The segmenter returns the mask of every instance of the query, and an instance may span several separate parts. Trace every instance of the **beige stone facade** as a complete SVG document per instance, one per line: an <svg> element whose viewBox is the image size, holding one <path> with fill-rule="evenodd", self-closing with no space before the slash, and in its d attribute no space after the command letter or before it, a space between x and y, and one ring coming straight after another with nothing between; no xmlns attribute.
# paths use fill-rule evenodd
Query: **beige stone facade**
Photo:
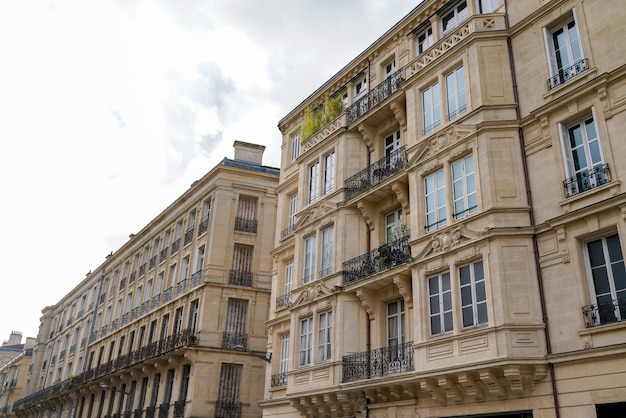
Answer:
<svg viewBox="0 0 626 418"><path fill-rule="evenodd" d="M626 275L623 258L626 247L626 194L620 190L625 175L626 87L625 8L621 1L551 0L540 1L468 0L459 1L425 0L278 123L283 137L271 308L268 323L268 347L273 353L262 404L264 417L462 417L476 416L529 418L626 416ZM334 111L338 102L343 103L343 112Z"/></svg>
<svg viewBox="0 0 626 418"><path fill-rule="evenodd" d="M0 417L5 418L11 418L15 416L13 409L13 404L23 396L26 385L28 371L31 364L33 348L35 342L35 338L27 338L22 344L22 333L13 330L8 340L5 340L0 348Z"/></svg>
<svg viewBox="0 0 626 418"><path fill-rule="evenodd" d="M224 159L120 248L111 254L62 300L44 309L30 373L27 396L16 403L14 410L18 417L94 418L99 417L145 418L259 416L267 362L266 351L267 336L265 324L269 307L272 265L270 251L273 246L277 207L278 169L262 165L263 146L235 141L235 159Z"/></svg>

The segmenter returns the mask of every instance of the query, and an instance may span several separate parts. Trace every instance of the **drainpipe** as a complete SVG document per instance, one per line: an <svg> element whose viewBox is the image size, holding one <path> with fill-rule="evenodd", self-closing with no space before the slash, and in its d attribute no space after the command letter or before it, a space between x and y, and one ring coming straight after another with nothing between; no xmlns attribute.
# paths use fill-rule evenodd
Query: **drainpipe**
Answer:
<svg viewBox="0 0 626 418"><path fill-rule="evenodd" d="M551 355L552 351L549 324L547 313L545 297L545 292L541 267L540 268L538 245L536 233L533 232L532 237L534 260L539 292L542 318L545 328L544 334L545 338L547 355ZM505 27L507 31L507 45L511 71L513 84L514 99L516 106L516 115L518 122L521 121L521 114L515 68L513 54L512 41L509 31L510 27L509 24L507 0L504 0L505 12ZM522 161L527 201L529 208L529 215L530 227L535 228L536 224L534 214L534 208L532 203L532 199L524 141L523 128L519 126L518 130L520 149L522 157ZM560 418L560 409L554 368L554 364L548 361L549 372L556 418Z"/></svg>

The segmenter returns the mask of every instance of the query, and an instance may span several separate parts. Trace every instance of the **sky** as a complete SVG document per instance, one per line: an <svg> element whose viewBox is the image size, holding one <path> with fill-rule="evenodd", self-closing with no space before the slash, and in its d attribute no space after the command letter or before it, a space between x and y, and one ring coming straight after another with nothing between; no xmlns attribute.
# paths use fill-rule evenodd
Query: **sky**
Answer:
<svg viewBox="0 0 626 418"><path fill-rule="evenodd" d="M36 337L42 308L56 303L128 239L128 235L140 230L224 157L233 158L233 142L237 140L265 145L264 165L279 167L281 137L277 122L420 3L419 1L371 0L32 0L0 1L0 341L6 340L13 329L28 337Z"/></svg>

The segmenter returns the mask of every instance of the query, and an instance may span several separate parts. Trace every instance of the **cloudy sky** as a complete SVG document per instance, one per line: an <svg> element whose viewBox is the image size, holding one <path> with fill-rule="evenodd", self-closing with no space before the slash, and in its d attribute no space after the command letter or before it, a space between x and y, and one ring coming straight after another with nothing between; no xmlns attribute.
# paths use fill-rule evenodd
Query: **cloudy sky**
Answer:
<svg viewBox="0 0 626 418"><path fill-rule="evenodd" d="M264 164L278 167L281 137L276 124L288 112L416 6L419 1L377 0L35 0L0 2L0 211L0 342L14 329L27 336L36 336L42 307L54 304L122 244L224 157L233 158L232 142L242 140L266 145Z"/></svg>

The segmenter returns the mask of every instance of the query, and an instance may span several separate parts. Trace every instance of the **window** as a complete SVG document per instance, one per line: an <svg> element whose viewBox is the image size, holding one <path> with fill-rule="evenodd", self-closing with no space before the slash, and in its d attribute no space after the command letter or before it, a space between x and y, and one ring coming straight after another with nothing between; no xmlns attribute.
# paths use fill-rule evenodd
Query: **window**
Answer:
<svg viewBox="0 0 626 418"><path fill-rule="evenodd" d="M196 298L196 300L192 301L190 305L188 328L191 334L195 334L198 315L198 312L199 302Z"/></svg>
<svg viewBox="0 0 626 418"><path fill-rule="evenodd" d="M286 262L285 267L285 275L284 294L286 295L290 295L291 293L292 288L293 284L293 271L294 263L293 259L291 259Z"/></svg>
<svg viewBox="0 0 626 418"><path fill-rule="evenodd" d="M183 258L182 263L180 274L179 279L178 277L178 282L182 282L186 280L187 278L189 267L189 262L190 260L188 255L187 257Z"/></svg>
<svg viewBox="0 0 626 418"><path fill-rule="evenodd" d="M299 365L302 366L311 365L312 335L312 328L313 318L309 317L301 320L300 325L300 352Z"/></svg>
<svg viewBox="0 0 626 418"><path fill-rule="evenodd" d="M279 372L281 375L285 375L288 371L289 353L289 346L290 334L289 333L281 335L281 349L280 353ZM286 380L285 383L286 385Z"/></svg>
<svg viewBox="0 0 626 418"><path fill-rule="evenodd" d="M179 395L178 396L179 400L186 400L188 392L189 383L190 377L190 373L191 365L189 364L184 364L182 370L182 377L180 383Z"/></svg>
<svg viewBox="0 0 626 418"><path fill-rule="evenodd" d="M626 320L626 272L619 236L615 234L591 241L587 243L588 267L592 294L595 300L598 315L594 325L609 323Z"/></svg>
<svg viewBox="0 0 626 418"><path fill-rule="evenodd" d="M174 378L175 369L168 369L167 374L165 391L162 404L167 405L170 403L172 393Z"/></svg>
<svg viewBox="0 0 626 418"><path fill-rule="evenodd" d="M295 133L291 138L290 143L291 141L290 148L290 161L295 161L299 155L299 151L301 139L300 138L300 133Z"/></svg>
<svg viewBox="0 0 626 418"><path fill-rule="evenodd" d="M253 251L254 246L239 244L235 244L234 249L231 269L229 275L229 283L232 284L246 286L251 286L253 277L252 269Z"/></svg>
<svg viewBox="0 0 626 418"><path fill-rule="evenodd" d="M297 203L298 194L296 193L295 193L289 197L289 212L288 225L289 227L293 227L296 223Z"/></svg>
<svg viewBox="0 0 626 418"><path fill-rule="evenodd" d="M444 77L446 81L447 118L450 121L454 119L467 110L467 105L464 78L464 69L462 65Z"/></svg>
<svg viewBox="0 0 626 418"><path fill-rule="evenodd" d="M241 379L243 366L239 364L222 364L221 369L218 393L218 399L215 408L215 417L227 417L240 416L240 413L235 412L240 408L239 404Z"/></svg>
<svg viewBox="0 0 626 418"><path fill-rule="evenodd" d="M438 335L453 330L452 302L451 285L449 272L443 272L428 279L429 298L431 335Z"/></svg>
<svg viewBox="0 0 626 418"><path fill-rule="evenodd" d="M356 79L354 83L354 99L355 101L362 96L367 93L367 76L361 74L360 78Z"/></svg>
<svg viewBox="0 0 626 418"><path fill-rule="evenodd" d="M334 226L329 226L322 231L322 246L321 269L321 276L325 276L333 272L333 265L334 243Z"/></svg>
<svg viewBox="0 0 626 418"><path fill-rule="evenodd" d="M595 122L593 110L591 114L567 127L559 124L560 133L561 137L567 178L564 183L566 191L566 198L588 190L608 182L608 170L603 161L602 152Z"/></svg>
<svg viewBox="0 0 626 418"><path fill-rule="evenodd" d="M425 178L425 190L426 212L426 230L429 232L446 225L446 201L444 177L443 169L441 169Z"/></svg>
<svg viewBox="0 0 626 418"><path fill-rule="evenodd" d="M308 195L308 199L309 203L317 199L319 195L319 161L309 167L309 176Z"/></svg>
<svg viewBox="0 0 626 418"><path fill-rule="evenodd" d="M318 362L327 361L331 359L332 355L331 338L332 340L332 312L324 312L319 314L318 329L318 354L317 352Z"/></svg>
<svg viewBox="0 0 626 418"><path fill-rule="evenodd" d="M546 41L549 64L550 78L548 81L548 89L551 89L569 80L587 69L587 65L583 55L576 22L575 12L572 10L572 17L564 23L550 30L544 28L544 36Z"/></svg>
<svg viewBox="0 0 626 418"><path fill-rule="evenodd" d="M384 79L388 78L394 74L396 70L396 66L395 59L384 65Z"/></svg>
<svg viewBox="0 0 626 418"><path fill-rule="evenodd" d="M399 235L402 228L402 211L400 208L389 213L385 217L385 224L386 238L387 244L395 240L401 238Z"/></svg>
<svg viewBox="0 0 626 418"><path fill-rule="evenodd" d="M304 258L304 267L303 282L308 283L315 279L315 275L316 255L316 235L312 235L305 239Z"/></svg>
<svg viewBox="0 0 626 418"><path fill-rule="evenodd" d="M464 328L486 323L488 319L486 299L485 281L482 260L474 263L459 267L460 290L462 319Z"/></svg>
<svg viewBox="0 0 626 418"><path fill-rule="evenodd" d="M428 28L418 34L416 38L416 56L422 53L426 50L433 45L433 36L432 27L428 27Z"/></svg>
<svg viewBox="0 0 626 418"><path fill-rule="evenodd" d="M332 192L335 188L335 173L336 157L335 152L331 152L331 153L324 157L324 180L323 193L326 194Z"/></svg>
<svg viewBox="0 0 626 418"><path fill-rule="evenodd" d="M467 2L465 1L461 1L455 5L452 9L443 15L441 20L442 24L442 31L445 33L449 31L455 27L461 22L466 19L468 15Z"/></svg>
<svg viewBox="0 0 626 418"><path fill-rule="evenodd" d="M455 220L461 219L477 211L477 202L474 165L473 159L473 155L469 155L452 163L451 167L452 175L452 180L454 215Z"/></svg>
<svg viewBox="0 0 626 418"><path fill-rule="evenodd" d="M499 0L478 0L478 3L479 13L483 14L492 12L497 8L499 4Z"/></svg>
<svg viewBox="0 0 626 418"><path fill-rule="evenodd" d="M394 301L387 304L387 346L389 347L399 345L405 343L405 316L404 299L399 299L401 300Z"/></svg>
<svg viewBox="0 0 626 418"><path fill-rule="evenodd" d="M176 309L175 313L174 324L174 329L173 334L176 335L182 331L183 311L183 307L181 307Z"/></svg>
<svg viewBox="0 0 626 418"><path fill-rule="evenodd" d="M203 203L200 222L199 229L198 233L201 234L207 231L208 227L208 225L211 209L211 202L210 198L203 202Z"/></svg>
<svg viewBox="0 0 626 418"><path fill-rule="evenodd" d="M163 317L162 324L161 328L160 339L164 339L168 335L169 327L169 323L170 315L166 313Z"/></svg>
<svg viewBox="0 0 626 418"><path fill-rule="evenodd" d="M439 127L441 123L440 95L439 90L439 83L437 82L422 92L423 112L424 134L426 134Z"/></svg>
<svg viewBox="0 0 626 418"><path fill-rule="evenodd" d="M201 272L203 267L204 262L205 250L204 246L203 246L199 248L198 248L196 252L195 267L194 274L198 272Z"/></svg>
<svg viewBox="0 0 626 418"><path fill-rule="evenodd" d="M160 380L161 376L160 373L156 373L154 376L151 398L150 406L156 406L158 399L159 390L160 386Z"/></svg>
<svg viewBox="0 0 626 418"><path fill-rule="evenodd" d="M223 337L223 348L247 347L246 338L247 312L248 300L242 299L229 298L227 307L226 330Z"/></svg>
<svg viewBox="0 0 626 418"><path fill-rule="evenodd" d="M397 151L401 148L400 139L400 131L398 130L393 133L385 138L385 144L384 142L385 151L385 155L387 164L392 165L395 163L394 159L398 158Z"/></svg>
<svg viewBox="0 0 626 418"><path fill-rule="evenodd" d="M252 197L240 196L239 199L235 221L235 230L243 232L256 233L257 231L257 197Z"/></svg>

